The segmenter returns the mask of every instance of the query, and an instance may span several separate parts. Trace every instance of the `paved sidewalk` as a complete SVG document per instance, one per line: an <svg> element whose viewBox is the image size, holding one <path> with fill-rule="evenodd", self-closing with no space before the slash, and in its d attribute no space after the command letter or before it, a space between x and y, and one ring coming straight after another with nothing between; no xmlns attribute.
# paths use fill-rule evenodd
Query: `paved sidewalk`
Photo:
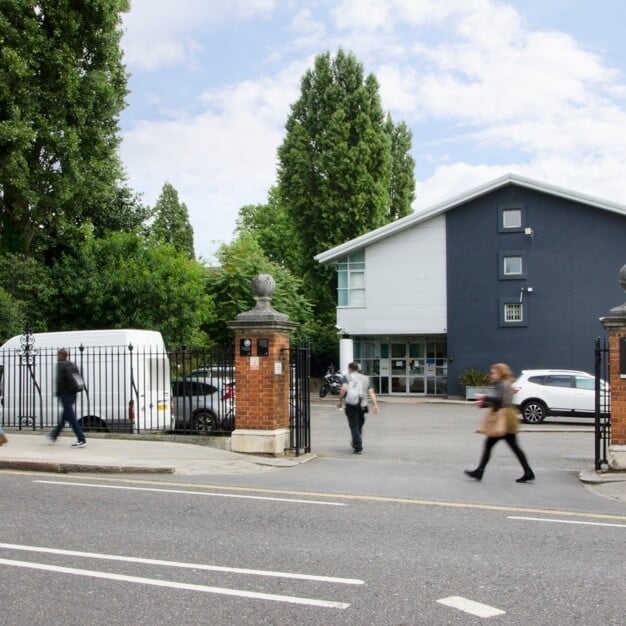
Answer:
<svg viewBox="0 0 626 626"><path fill-rule="evenodd" d="M204 474L240 474L265 472L296 465L311 459L315 455L303 455L299 457L270 458L240 454L204 445L158 440L107 438L100 436L89 436L87 446L73 449L71 445L76 439L72 436L62 436L52 445L44 433L31 434L7 431L9 442L0 447L0 469L11 469L52 472L135 473Z"/></svg>

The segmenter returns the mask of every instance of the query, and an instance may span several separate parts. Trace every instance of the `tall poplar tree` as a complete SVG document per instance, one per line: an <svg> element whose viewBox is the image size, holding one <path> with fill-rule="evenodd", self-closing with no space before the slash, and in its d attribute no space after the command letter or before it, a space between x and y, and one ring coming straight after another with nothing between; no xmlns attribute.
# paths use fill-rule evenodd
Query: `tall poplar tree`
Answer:
<svg viewBox="0 0 626 626"><path fill-rule="evenodd" d="M404 122L394 126L392 119L388 114L385 127L391 138L392 167L391 171L389 193L388 217L387 221L391 221L411 214L411 205L415 197L415 180L414 176L415 162L410 153L412 138L411 131Z"/></svg>
<svg viewBox="0 0 626 626"><path fill-rule="evenodd" d="M380 100L378 82L373 75L364 75L363 67L352 54L339 50L335 56L325 53L316 57L313 69L308 70L301 79L301 96L292 106L286 125L286 136L278 151L278 193L285 210L293 225L300 251L300 267L294 269L303 278L308 297L316 303L318 314L334 315L336 300L333 271L316 263L313 257L323 251L385 224L403 211L401 203L392 209L391 197L406 198L411 196L391 183L395 169L393 147L397 137L407 138L406 132L397 134L384 115Z"/></svg>
<svg viewBox="0 0 626 626"><path fill-rule="evenodd" d="M2 0L0 14L0 251L32 255L55 249L59 241L66 241L74 235L78 226L90 220L98 230L112 220L102 216L103 211L114 211L120 208L120 184L124 178L118 155L118 116L125 103L127 77L120 48L121 28L120 14L130 8L127 0Z"/></svg>
<svg viewBox="0 0 626 626"><path fill-rule="evenodd" d="M163 187L154 209L155 219L150 229L150 235L160 242L172 244L177 250L185 253L190 258L194 258L193 229L189 221L188 209L185 204L180 202L177 190L171 184L166 182Z"/></svg>

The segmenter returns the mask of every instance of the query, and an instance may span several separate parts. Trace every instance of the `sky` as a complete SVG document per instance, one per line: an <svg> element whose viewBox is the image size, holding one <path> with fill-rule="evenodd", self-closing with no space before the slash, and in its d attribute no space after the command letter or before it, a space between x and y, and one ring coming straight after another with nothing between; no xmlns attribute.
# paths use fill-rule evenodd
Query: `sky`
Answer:
<svg viewBox="0 0 626 626"><path fill-rule="evenodd" d="M219 246L233 240L239 209L244 205L265 203L277 172L277 148L284 139L287 117L300 92L300 80L318 54L342 48L353 53L366 72L377 76L383 109L397 122L404 121L412 131L416 184L416 212L510 172L626 205L626 46L623 35L626 7L622 0L315 0L131 0L131 11L124 15L122 48L129 75L127 106L120 118L122 141L120 152L131 187L152 207L166 182L172 184L187 207L193 228L196 255L211 263Z"/></svg>

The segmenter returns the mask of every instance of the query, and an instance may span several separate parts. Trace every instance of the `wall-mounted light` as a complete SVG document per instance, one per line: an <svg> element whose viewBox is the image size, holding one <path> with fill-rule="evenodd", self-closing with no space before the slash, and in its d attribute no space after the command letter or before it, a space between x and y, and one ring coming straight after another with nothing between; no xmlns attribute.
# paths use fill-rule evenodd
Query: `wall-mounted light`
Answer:
<svg viewBox="0 0 626 626"><path fill-rule="evenodd" d="M532 243L533 240L534 242L534 231L532 227L525 227L524 232L524 234L530 238Z"/></svg>
<svg viewBox="0 0 626 626"><path fill-rule="evenodd" d="M523 297L524 292L528 294L532 294L533 292L533 287L521 287L520 290L519 302L522 303Z"/></svg>

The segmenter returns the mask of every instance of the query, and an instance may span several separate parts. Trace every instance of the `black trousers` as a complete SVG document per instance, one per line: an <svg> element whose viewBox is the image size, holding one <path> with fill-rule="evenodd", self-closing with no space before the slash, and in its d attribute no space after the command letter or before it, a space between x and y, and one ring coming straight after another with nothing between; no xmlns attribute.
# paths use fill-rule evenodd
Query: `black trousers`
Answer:
<svg viewBox="0 0 626 626"><path fill-rule="evenodd" d="M486 437L482 457L477 469L483 471L489 462L493 446L500 440L505 440L519 461L525 473L531 473L532 471L529 465L526 457L519 445L515 434L508 434L502 437Z"/></svg>
<svg viewBox="0 0 626 626"><path fill-rule="evenodd" d="M353 405L345 404L345 412L348 422L352 439L352 446L354 450L361 451L363 447L362 442L362 431L365 419L364 411L360 405Z"/></svg>

